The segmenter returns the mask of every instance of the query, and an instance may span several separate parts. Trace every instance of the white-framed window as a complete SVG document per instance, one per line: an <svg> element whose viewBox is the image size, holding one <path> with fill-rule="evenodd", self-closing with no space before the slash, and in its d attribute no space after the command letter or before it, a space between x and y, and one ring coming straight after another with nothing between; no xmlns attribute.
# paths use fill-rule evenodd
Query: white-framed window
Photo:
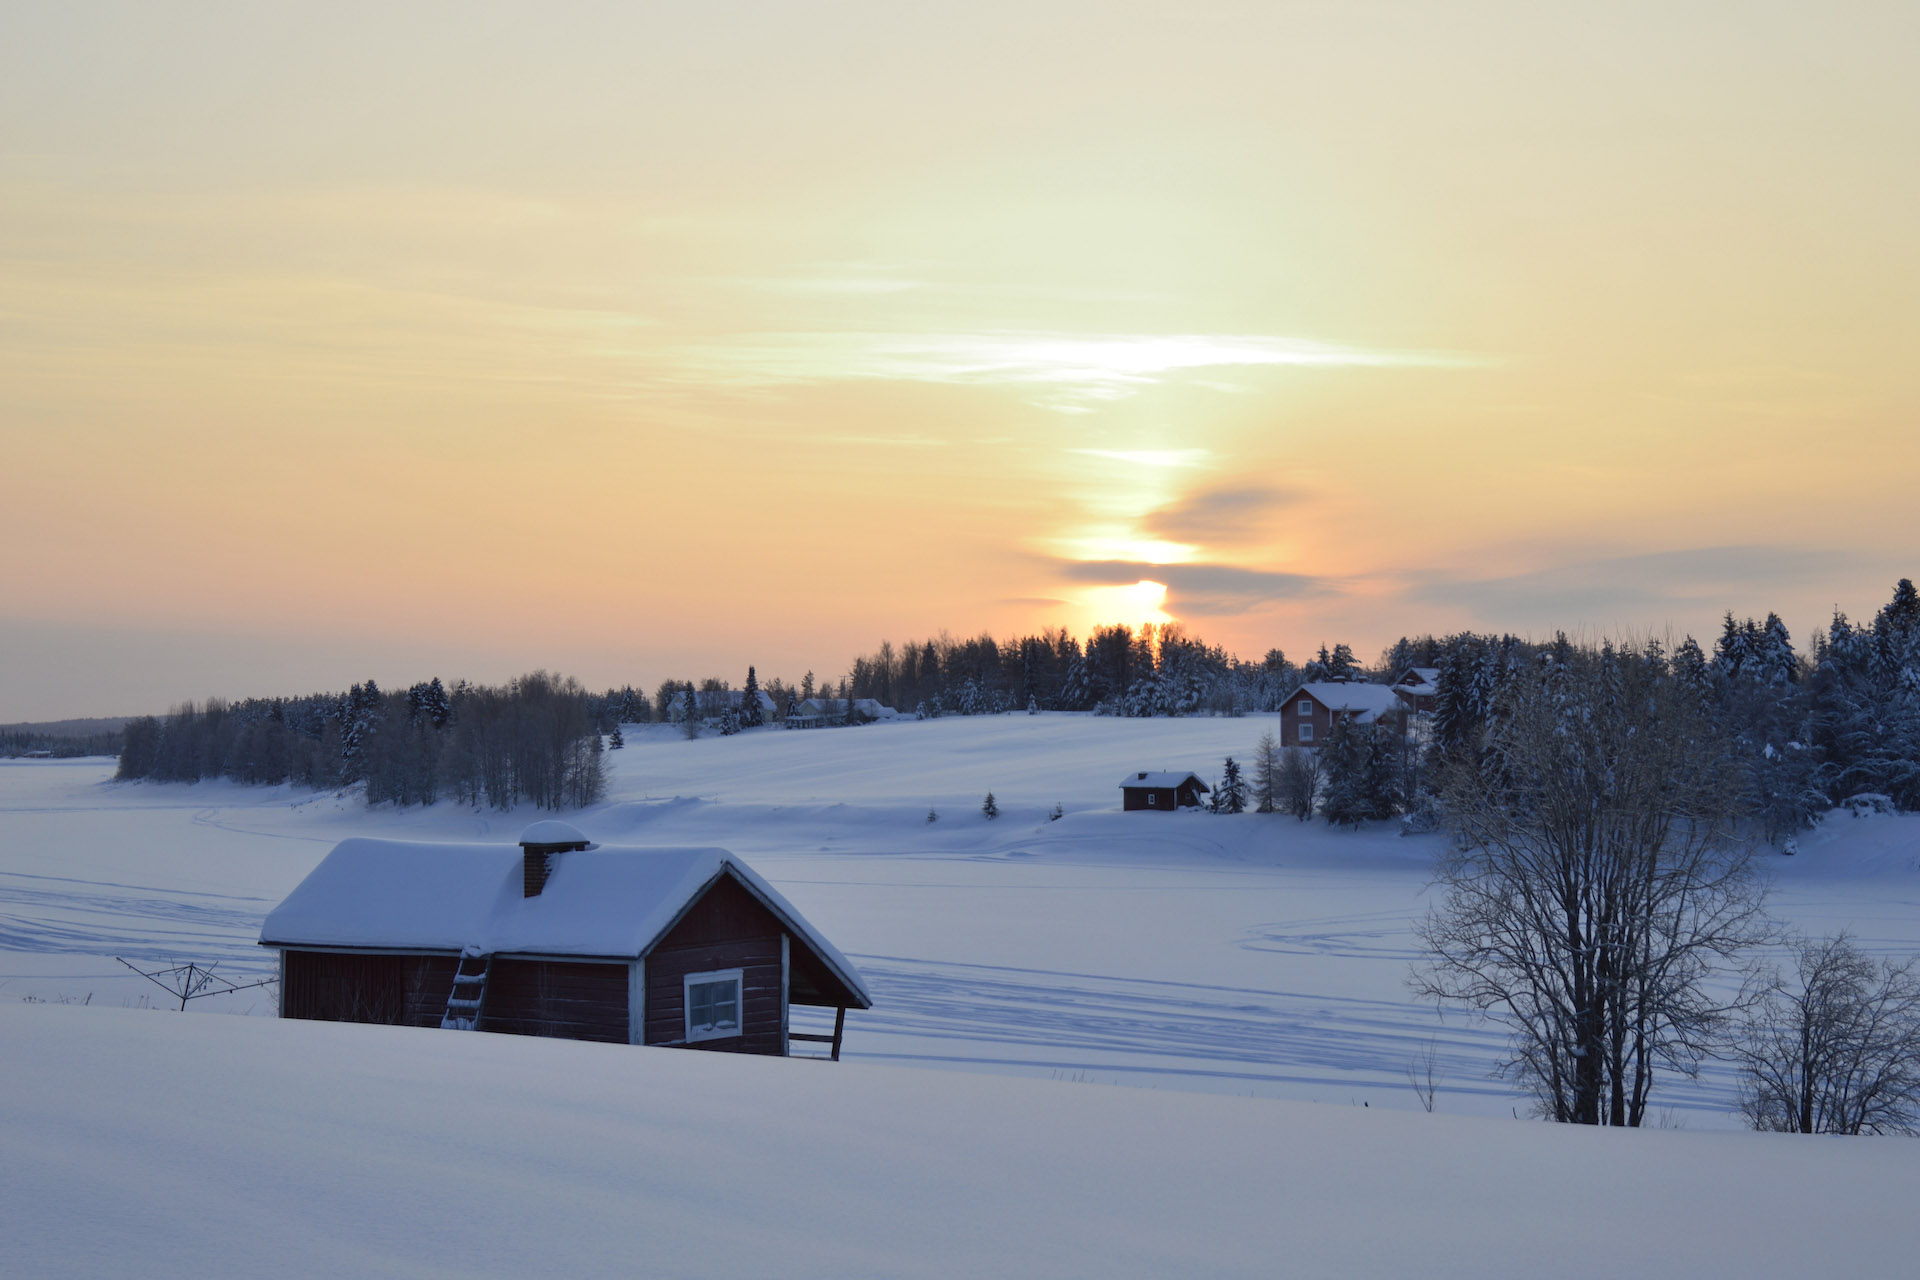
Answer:
<svg viewBox="0 0 1920 1280"><path fill-rule="evenodd" d="M1309 717L1313 714L1314 702L1310 699L1301 699L1297 705L1297 714Z"/></svg>
<svg viewBox="0 0 1920 1280"><path fill-rule="evenodd" d="M684 981L685 1040L692 1042L740 1036L743 1028L743 970L734 969L686 974Z"/></svg>
<svg viewBox="0 0 1920 1280"><path fill-rule="evenodd" d="M1157 807L1157 793L1152 790L1148 790L1147 795L1147 803L1149 807Z"/></svg>
<svg viewBox="0 0 1920 1280"><path fill-rule="evenodd" d="M1299 741L1303 744L1310 743L1314 740L1314 726L1310 723L1303 723L1298 728Z"/></svg>

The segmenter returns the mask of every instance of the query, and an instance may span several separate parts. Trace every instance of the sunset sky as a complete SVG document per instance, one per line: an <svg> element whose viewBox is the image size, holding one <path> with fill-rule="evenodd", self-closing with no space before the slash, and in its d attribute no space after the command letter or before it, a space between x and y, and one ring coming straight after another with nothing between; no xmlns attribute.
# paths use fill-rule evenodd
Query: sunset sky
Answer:
<svg viewBox="0 0 1920 1280"><path fill-rule="evenodd" d="M1835 607L1867 615L1920 566L1920 5L1887 4L998 4L0 5L0 721L158 711L180 700L557 669L596 686L676 677L835 674L880 640L1168 617L1246 657L1346 640L1366 659L1403 632L1711 632L1723 610L1781 613L1802 645Z"/></svg>

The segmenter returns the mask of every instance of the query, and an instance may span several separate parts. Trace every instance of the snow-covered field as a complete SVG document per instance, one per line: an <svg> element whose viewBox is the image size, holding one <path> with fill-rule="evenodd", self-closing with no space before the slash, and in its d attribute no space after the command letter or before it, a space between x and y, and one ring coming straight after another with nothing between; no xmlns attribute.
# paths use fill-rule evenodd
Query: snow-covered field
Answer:
<svg viewBox="0 0 1920 1280"><path fill-rule="evenodd" d="M1017 715L686 740L665 729L633 730L626 749L610 753L610 800L569 818L595 839L617 843L718 844L740 852L850 956L868 978L878 1005L848 1020L849 1060L1399 1108L1416 1106L1406 1066L1431 1050L1439 1063L1439 1111L1509 1116L1526 1101L1488 1074L1503 1041L1498 1028L1409 999L1404 985L1438 836L1403 838L1390 828L1350 834L1275 816L1120 813L1117 781L1133 768L1192 768L1211 778L1227 753L1245 759L1268 718L1163 720ZM535 813L476 812L445 803L428 810L367 810L357 798L202 782L196 786L110 783L107 762L0 762L0 998L166 1004L165 995L113 961L216 961L234 978L268 974L271 956L253 945L261 918L337 840L353 834L510 842ZM1920 950L1920 819L1838 817L1801 841L1797 858L1770 857L1777 913L1809 931L1851 928L1870 949L1892 953ZM1727 1127L1732 1079L1712 1069L1698 1082L1670 1079L1655 1101L1667 1123ZM255 992L195 1005L195 1012L271 1012L271 997ZM1003 811L991 822L979 810L989 788Z"/></svg>
<svg viewBox="0 0 1920 1280"><path fill-rule="evenodd" d="M1511 1119L1526 1102L1490 1076L1499 1030L1409 1000L1404 985L1437 838L1338 832L1277 817L1119 812L1117 781L1135 768L1191 767L1210 778L1224 755L1248 756L1265 720L1126 721L1046 714L699 739L637 729L612 763L611 799L569 819L604 842L723 845L738 851L861 966L878 1004L851 1017L841 1065L207 1014L271 1013L258 990L165 1014L166 997L112 960L216 962L235 979L271 971L254 941L262 916L344 836L512 840L535 813L366 810L357 798L231 786L115 785L106 762L0 762L0 1202L7 1275L1089 1275L1785 1276L1907 1274L1920 1237L1907 1203L1920 1180L1920 1142L1743 1134L1580 1131ZM1920 819L1838 817L1802 840L1797 858L1771 857L1777 914L1810 931L1851 928L1870 950L1909 954L1920 945ZM1666 1124L1728 1130L1731 1079L1713 1072L1663 1087L1655 1110ZM1431 1048L1439 1063L1438 1115L1420 1113L1405 1069ZM1003 816L979 813L992 788Z"/></svg>

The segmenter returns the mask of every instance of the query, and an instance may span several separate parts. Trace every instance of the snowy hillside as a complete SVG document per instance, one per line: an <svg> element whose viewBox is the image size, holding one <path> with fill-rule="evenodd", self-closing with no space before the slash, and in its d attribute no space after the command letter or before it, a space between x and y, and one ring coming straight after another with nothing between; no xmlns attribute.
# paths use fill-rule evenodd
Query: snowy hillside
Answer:
<svg viewBox="0 0 1920 1280"><path fill-rule="evenodd" d="M806 732L765 731L688 741L665 729L632 730L627 748L610 754L610 800L568 819L602 842L725 846L741 854L861 967L877 1006L848 1020L848 1060L1408 1109L1416 1106L1406 1066L1431 1051L1439 1069L1438 1111L1508 1117L1527 1103L1488 1074L1503 1042L1498 1029L1411 1001L1404 985L1437 837L1402 838L1389 829L1352 834L1274 816L1120 813L1117 782L1134 769L1191 768L1211 779L1226 754L1246 758L1270 719L1121 720L1054 714L912 722ZM0 762L0 1001L86 999L113 1006L166 998L111 959L219 961L235 977L269 972L269 956L253 945L262 917L340 839L353 835L510 842L535 812L366 809L357 798L230 785L111 784L103 762ZM1869 949L1891 955L1920 947L1920 819L1841 816L1801 840L1799 857L1766 859L1778 879L1775 912L1816 933L1850 927ZM1654 1096L1654 1116L1694 1128L1731 1126L1729 1076L1713 1069L1699 1082L1668 1080ZM225 1011L270 1013L270 1002L257 991L225 1000ZM1003 812L991 823L979 811L990 788Z"/></svg>

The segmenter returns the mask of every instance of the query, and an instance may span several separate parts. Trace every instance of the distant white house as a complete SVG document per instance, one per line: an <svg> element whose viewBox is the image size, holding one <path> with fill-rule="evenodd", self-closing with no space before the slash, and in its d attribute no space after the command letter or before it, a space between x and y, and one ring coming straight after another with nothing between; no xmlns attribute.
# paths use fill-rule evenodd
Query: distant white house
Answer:
<svg viewBox="0 0 1920 1280"><path fill-rule="evenodd" d="M704 689L695 695L695 704L701 708L701 720L718 720L730 712L738 712L747 708L747 691L743 689ZM753 696L760 709L760 718L769 722L774 718L774 700L766 696L766 689L754 689Z"/></svg>
<svg viewBox="0 0 1920 1280"><path fill-rule="evenodd" d="M1314 748L1324 741L1336 722L1347 721L1358 724L1370 724L1384 716L1393 717L1403 725L1408 704L1393 687L1360 682L1315 682L1300 685L1281 706L1281 745Z"/></svg>
<svg viewBox="0 0 1920 1280"><path fill-rule="evenodd" d="M801 701L789 712L784 723L790 729L822 727L846 723L847 701L843 699L815 697ZM857 698L852 700L854 711L861 720L866 722L899 718L899 712L870 698Z"/></svg>
<svg viewBox="0 0 1920 1280"><path fill-rule="evenodd" d="M745 690L704 690L695 692L695 704L699 718L704 722L717 723L729 714L742 712L746 705ZM756 690L756 700L763 722L772 723L777 705L764 690Z"/></svg>

